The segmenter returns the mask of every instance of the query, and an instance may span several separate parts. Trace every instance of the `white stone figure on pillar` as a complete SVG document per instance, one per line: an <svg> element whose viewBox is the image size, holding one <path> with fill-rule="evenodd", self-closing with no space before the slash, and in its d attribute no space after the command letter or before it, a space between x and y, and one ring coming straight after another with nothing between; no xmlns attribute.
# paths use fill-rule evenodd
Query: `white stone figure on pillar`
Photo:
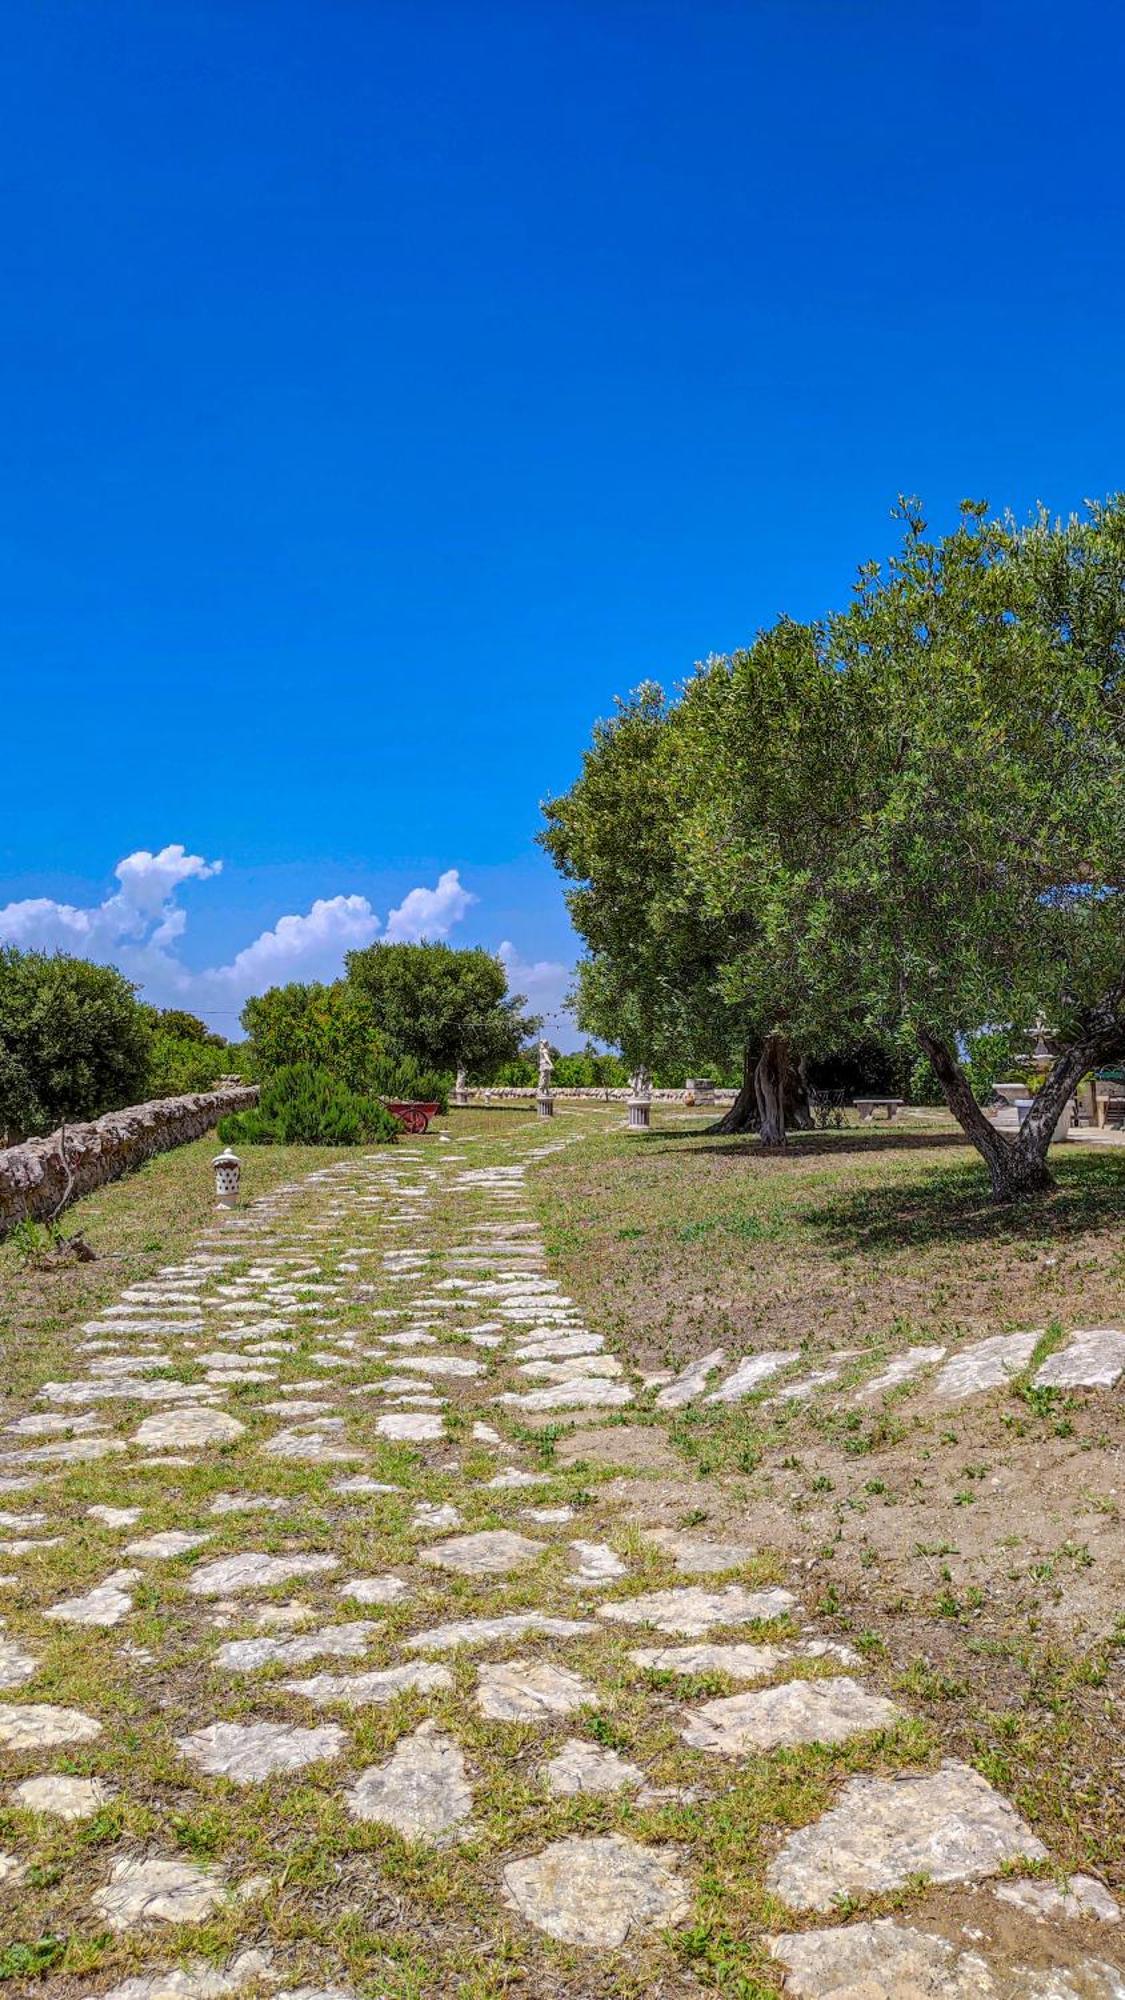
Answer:
<svg viewBox="0 0 1125 2000"><path fill-rule="evenodd" d="M632 1075L630 1082L630 1087L633 1098L639 1101L651 1102L652 1092L651 1073L645 1065L639 1065Z"/></svg>
<svg viewBox="0 0 1125 2000"><path fill-rule="evenodd" d="M550 1045L545 1037L541 1037L539 1043L539 1070L538 1091L540 1096L549 1095L551 1090L551 1078L554 1066L550 1051Z"/></svg>
<svg viewBox="0 0 1125 2000"><path fill-rule="evenodd" d="M464 1065L459 1063L457 1067L453 1095L453 1102L462 1107L468 1103L468 1089L466 1071Z"/></svg>

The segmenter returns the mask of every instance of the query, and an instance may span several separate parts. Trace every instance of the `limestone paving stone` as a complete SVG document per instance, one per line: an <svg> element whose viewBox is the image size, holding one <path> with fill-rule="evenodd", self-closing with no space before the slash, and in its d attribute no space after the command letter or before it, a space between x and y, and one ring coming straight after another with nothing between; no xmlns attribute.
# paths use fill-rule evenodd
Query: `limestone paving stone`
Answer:
<svg viewBox="0 0 1125 2000"><path fill-rule="evenodd" d="M659 1409L679 1409L703 1393L711 1374L724 1364L727 1350L718 1348L690 1363L658 1392L654 1406Z"/></svg>
<svg viewBox="0 0 1125 2000"><path fill-rule="evenodd" d="M568 1408L619 1407L633 1402L633 1395L627 1384L586 1375L521 1394L510 1391L493 1398L496 1403L517 1407L530 1412L538 1412Z"/></svg>
<svg viewBox="0 0 1125 2000"><path fill-rule="evenodd" d="M377 1435L391 1440L406 1442L426 1442L444 1439L444 1420L441 1416L420 1411L416 1412L388 1412L376 1419L375 1428Z"/></svg>
<svg viewBox="0 0 1125 2000"><path fill-rule="evenodd" d="M612 1750L571 1737L544 1768L543 1774L549 1791L555 1796L573 1796L585 1793L600 1794L642 1787L645 1781L644 1772Z"/></svg>
<svg viewBox="0 0 1125 2000"><path fill-rule="evenodd" d="M22 1751L90 1741L102 1733L102 1723L78 1710L49 1704L6 1704L0 1704L0 1744L10 1749Z"/></svg>
<svg viewBox="0 0 1125 2000"><path fill-rule="evenodd" d="M524 1567L536 1560L545 1552L545 1544L510 1530L486 1530L453 1538L423 1551L419 1559L422 1563L470 1576L502 1574Z"/></svg>
<svg viewBox="0 0 1125 2000"><path fill-rule="evenodd" d="M0 1637L0 1691L20 1686L33 1677L37 1670L38 1662L36 1658L24 1651L18 1642Z"/></svg>
<svg viewBox="0 0 1125 2000"><path fill-rule="evenodd" d="M800 1360L800 1350L766 1352L742 1358L729 1378L703 1398L707 1404L720 1404L735 1401L754 1392L761 1384L786 1367Z"/></svg>
<svg viewBox="0 0 1125 2000"><path fill-rule="evenodd" d="M98 1915L115 1931L124 1931L155 1921L174 1923L202 1922L223 1899L227 1891L219 1873L182 1861L152 1855L120 1858L113 1863L108 1882L92 1896Z"/></svg>
<svg viewBox="0 0 1125 2000"><path fill-rule="evenodd" d="M829 1910L837 1896L890 1891L920 1873L936 1884L975 1880L998 1872L1007 1861L1047 1859L1047 1850L1004 1799L975 1770L948 1759L936 1773L916 1777L854 1778L845 1785L836 1804L814 1822L789 1836L768 1870L767 1887L795 1909Z"/></svg>
<svg viewBox="0 0 1125 2000"><path fill-rule="evenodd" d="M216 1722L177 1740L177 1746L188 1761L209 1775L225 1776L237 1783L256 1783L280 1772L294 1771L314 1762L335 1760L341 1753L345 1735L339 1725L331 1724L310 1728L261 1721L248 1724Z"/></svg>
<svg viewBox="0 0 1125 2000"><path fill-rule="evenodd" d="M477 1705L481 1713L492 1719L516 1722L536 1722L548 1716L568 1714L583 1706L597 1704L596 1691L574 1671L543 1660L513 1660L482 1665L478 1671Z"/></svg>
<svg viewBox="0 0 1125 2000"><path fill-rule="evenodd" d="M841 1743L860 1733L886 1728L902 1718L902 1711L886 1698L867 1692L851 1677L839 1676L818 1680L796 1680L774 1687L711 1701L687 1715L681 1733L689 1747L728 1756L808 1743Z"/></svg>
<svg viewBox="0 0 1125 2000"><path fill-rule="evenodd" d="M216 1665L241 1673L272 1665L297 1666L306 1664L319 1657L361 1658L379 1627L371 1621L357 1621L326 1628L291 1638L266 1637L225 1642L216 1652ZM296 1607L299 1615L306 1615L305 1607Z"/></svg>
<svg viewBox="0 0 1125 2000"><path fill-rule="evenodd" d="M848 1666L859 1664L860 1657L854 1649L841 1642L813 1640L781 1645L741 1642L711 1643L632 1650L628 1656L632 1662L646 1669L692 1675L722 1672L734 1679L753 1680L767 1678L792 1659L827 1659Z"/></svg>
<svg viewBox="0 0 1125 2000"><path fill-rule="evenodd" d="M187 1588L194 1595L217 1597L230 1593L269 1588L297 1577L322 1574L339 1568L339 1558L325 1554L271 1556L263 1553L247 1553L221 1558L202 1566L192 1574Z"/></svg>
<svg viewBox="0 0 1125 2000"><path fill-rule="evenodd" d="M49 1774L27 1779L15 1787L12 1796L18 1804L26 1809L68 1821L76 1821L93 1816L116 1795L114 1788L102 1779L56 1774Z"/></svg>
<svg viewBox="0 0 1125 2000"><path fill-rule="evenodd" d="M537 1855L509 1863L503 1874L505 1901L527 1921L560 1943L602 1950L618 1949L636 1931L679 1924L690 1912L690 1898L686 1885L675 1872L666 1850L647 1849L619 1834L589 1838L571 1837L554 1843Z"/></svg>
<svg viewBox="0 0 1125 2000"><path fill-rule="evenodd" d="M192 1533L176 1530L159 1532L127 1544L123 1553L134 1557L168 1560L193 1551L213 1539L209 1532Z"/></svg>
<svg viewBox="0 0 1125 2000"><path fill-rule="evenodd" d="M1054 1881L1034 1879L1000 1882L992 1892L997 1899L1026 1911L1041 1921L1090 1917L1109 1924L1117 1924L1122 1916L1116 1900L1099 1880L1083 1874L1074 1874L1063 1889Z"/></svg>
<svg viewBox="0 0 1125 2000"><path fill-rule="evenodd" d="M214 1408L186 1405L180 1408L146 1418L135 1433L133 1441L136 1445L148 1448L204 1447L208 1445L233 1442L244 1434L245 1426L236 1419Z"/></svg>
<svg viewBox="0 0 1125 2000"><path fill-rule="evenodd" d="M464 1836L473 1804L462 1750L453 1738L429 1721L398 1743L388 1763L365 1770L344 1798L353 1817L385 1824L409 1841L440 1845Z"/></svg>
<svg viewBox="0 0 1125 2000"><path fill-rule="evenodd" d="M963 1350L947 1361L934 1382L934 1393L945 1400L958 1400L1002 1386L1029 1363L1039 1335L1033 1330L1007 1335L996 1335Z"/></svg>
<svg viewBox="0 0 1125 2000"><path fill-rule="evenodd" d="M658 1528L646 1531L644 1539L671 1557L678 1570L685 1574L713 1574L744 1566L754 1558L756 1551L744 1544L710 1542L678 1533L672 1530Z"/></svg>
<svg viewBox="0 0 1125 2000"><path fill-rule="evenodd" d="M444 1623L406 1637L401 1643L409 1650L442 1651L464 1646L470 1648L517 1640L530 1635L564 1638L589 1634L598 1629L592 1621L561 1618L538 1612L520 1612Z"/></svg>
<svg viewBox="0 0 1125 2000"><path fill-rule="evenodd" d="M100 1584L81 1596L62 1601L44 1611L43 1616L52 1621L98 1627L111 1627L119 1623L134 1607L130 1588L142 1579L142 1572L135 1568L116 1570Z"/></svg>
<svg viewBox="0 0 1125 2000"><path fill-rule="evenodd" d="M108 1527L122 1529L133 1526L141 1519L142 1508L136 1507L119 1507L97 1504L86 1508L87 1515Z"/></svg>
<svg viewBox="0 0 1125 2000"><path fill-rule="evenodd" d="M82 2000L232 2000L252 1987L259 1990L266 1981L272 1986L271 1955L268 1950L251 1948L237 1954L222 1968L194 1959L187 1966L154 1973L133 1975L100 1994L87 1993Z"/></svg>
<svg viewBox="0 0 1125 2000"><path fill-rule="evenodd" d="M1034 1377L1035 1386L1066 1388L1113 1388L1125 1373L1125 1332L1114 1329L1082 1329L1074 1332L1065 1347L1048 1356Z"/></svg>
<svg viewBox="0 0 1125 2000"><path fill-rule="evenodd" d="M355 1577L337 1586L337 1595L365 1605L388 1605L398 1603L411 1595L410 1587L403 1579L391 1574L372 1577Z"/></svg>
<svg viewBox="0 0 1125 2000"><path fill-rule="evenodd" d="M998 1993L985 1960L974 1950L961 1951L943 1939L912 1928L889 1918L837 1928L771 1938L770 1951L787 1968L786 1992L802 2000L913 2000L990 2000Z"/></svg>
<svg viewBox="0 0 1125 2000"><path fill-rule="evenodd" d="M752 1591L737 1585L729 1585L711 1592L696 1586L675 1587L601 1605L597 1616L608 1621L649 1625L675 1636L699 1637L713 1627L733 1624L774 1621L793 1611L797 1601L791 1592L777 1586Z"/></svg>
<svg viewBox="0 0 1125 2000"><path fill-rule="evenodd" d="M576 1539L568 1544L575 1565L570 1581L576 1583L614 1581L627 1574L627 1566L609 1544Z"/></svg>
<svg viewBox="0 0 1125 2000"><path fill-rule="evenodd" d="M425 1693L450 1690L454 1684L448 1669L426 1662L414 1662L398 1666L351 1675L322 1674L301 1680L291 1680L281 1683L286 1690L304 1697L319 1706L341 1705L350 1707L387 1704L405 1692Z"/></svg>

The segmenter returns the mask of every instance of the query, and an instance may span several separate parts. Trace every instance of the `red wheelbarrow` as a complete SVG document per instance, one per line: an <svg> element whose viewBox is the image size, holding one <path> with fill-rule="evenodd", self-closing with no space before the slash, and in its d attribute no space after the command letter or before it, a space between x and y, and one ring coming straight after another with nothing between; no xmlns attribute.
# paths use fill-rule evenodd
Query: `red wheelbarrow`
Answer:
<svg viewBox="0 0 1125 2000"><path fill-rule="evenodd" d="M397 1100L384 1100L386 1109L401 1123L405 1131L413 1135L420 1135L426 1131L431 1118L438 1114L439 1106L437 1102L429 1102Z"/></svg>

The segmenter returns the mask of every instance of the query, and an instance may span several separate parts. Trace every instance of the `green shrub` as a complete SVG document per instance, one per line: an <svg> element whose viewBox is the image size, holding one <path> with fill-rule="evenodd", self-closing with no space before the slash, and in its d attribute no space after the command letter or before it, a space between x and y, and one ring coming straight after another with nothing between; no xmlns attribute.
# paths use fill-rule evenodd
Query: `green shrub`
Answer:
<svg viewBox="0 0 1125 2000"><path fill-rule="evenodd" d="M218 1137L226 1144L297 1144L335 1146L393 1142L398 1135L399 1125L376 1099L352 1091L329 1072L309 1064L293 1064L277 1070L262 1087L259 1108L229 1115L219 1122Z"/></svg>
<svg viewBox="0 0 1125 2000"><path fill-rule="evenodd" d="M222 1046L157 1031L150 1044L149 1066L145 1089L147 1098L157 1098L211 1090L219 1077L230 1072L229 1050Z"/></svg>
<svg viewBox="0 0 1125 2000"><path fill-rule="evenodd" d="M378 1056L371 1063L368 1070L368 1086L372 1094L390 1099L436 1102L443 1113L448 1109L449 1078L441 1073L423 1069L410 1057Z"/></svg>

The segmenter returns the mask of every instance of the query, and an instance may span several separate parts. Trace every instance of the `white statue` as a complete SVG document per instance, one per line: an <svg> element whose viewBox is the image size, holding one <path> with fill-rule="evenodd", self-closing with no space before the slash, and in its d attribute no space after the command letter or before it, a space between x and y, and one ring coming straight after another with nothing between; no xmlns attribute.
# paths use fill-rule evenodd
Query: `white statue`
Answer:
<svg viewBox="0 0 1125 2000"><path fill-rule="evenodd" d="M651 1101L652 1091L651 1073L645 1065L640 1065L633 1074L630 1081L631 1094L636 1100Z"/></svg>
<svg viewBox="0 0 1125 2000"><path fill-rule="evenodd" d="M554 1066L550 1051L550 1045L545 1037L541 1037L539 1043L539 1075L538 1088L540 1096L549 1094L551 1086L551 1078Z"/></svg>
<svg viewBox="0 0 1125 2000"><path fill-rule="evenodd" d="M455 1086L455 1095L460 1098L467 1094L467 1080L466 1071L463 1065L458 1065L456 1073Z"/></svg>

